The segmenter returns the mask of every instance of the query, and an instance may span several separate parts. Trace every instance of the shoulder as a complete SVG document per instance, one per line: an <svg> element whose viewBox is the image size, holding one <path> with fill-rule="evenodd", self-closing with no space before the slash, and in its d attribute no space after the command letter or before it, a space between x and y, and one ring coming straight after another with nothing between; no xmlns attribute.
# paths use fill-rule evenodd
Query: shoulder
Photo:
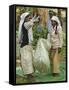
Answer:
<svg viewBox="0 0 69 90"><path fill-rule="evenodd" d="M63 27L59 26L57 27L58 31L61 30L63 29L61 28Z"/></svg>
<svg viewBox="0 0 69 90"><path fill-rule="evenodd" d="M62 27L60 26L57 27L58 33L61 33L62 31Z"/></svg>

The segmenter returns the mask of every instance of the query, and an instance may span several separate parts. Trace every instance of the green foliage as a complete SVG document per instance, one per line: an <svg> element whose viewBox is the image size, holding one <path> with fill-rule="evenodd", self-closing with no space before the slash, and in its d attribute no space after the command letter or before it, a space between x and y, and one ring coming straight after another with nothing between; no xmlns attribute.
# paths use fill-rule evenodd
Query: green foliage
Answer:
<svg viewBox="0 0 69 90"><path fill-rule="evenodd" d="M33 29L33 35L34 39L32 43L34 47L35 45L36 47L37 42L39 38L45 38L46 40L48 31L46 28L47 27L42 27L42 31L40 33L37 29L38 25L38 23L36 23Z"/></svg>

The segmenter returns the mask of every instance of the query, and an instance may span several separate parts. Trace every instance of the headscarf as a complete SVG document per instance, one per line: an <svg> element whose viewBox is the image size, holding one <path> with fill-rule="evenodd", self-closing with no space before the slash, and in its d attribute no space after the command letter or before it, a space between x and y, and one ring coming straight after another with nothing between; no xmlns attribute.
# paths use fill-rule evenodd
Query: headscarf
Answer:
<svg viewBox="0 0 69 90"><path fill-rule="evenodd" d="M61 26L59 18L56 16L52 16L51 20L53 20L57 22L59 27L60 26Z"/></svg>
<svg viewBox="0 0 69 90"><path fill-rule="evenodd" d="M23 13L20 17L21 21L20 19L19 28L19 36L18 34L19 38L19 42L21 42L21 35L22 23L23 25L25 18L30 14L27 12L25 13Z"/></svg>
<svg viewBox="0 0 69 90"><path fill-rule="evenodd" d="M54 21L58 22L57 23L57 26L55 32L56 35L59 30L60 28L61 30L61 26L59 18L56 16L52 16L51 20Z"/></svg>

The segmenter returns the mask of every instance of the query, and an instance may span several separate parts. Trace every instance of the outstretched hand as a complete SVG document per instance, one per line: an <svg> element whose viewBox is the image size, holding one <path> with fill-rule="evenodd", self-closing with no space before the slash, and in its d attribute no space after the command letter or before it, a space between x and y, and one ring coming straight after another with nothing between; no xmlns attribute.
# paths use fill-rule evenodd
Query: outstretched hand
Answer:
<svg viewBox="0 0 69 90"><path fill-rule="evenodd" d="M31 20L34 22L38 22L39 21L39 17L40 16L36 17L36 14Z"/></svg>

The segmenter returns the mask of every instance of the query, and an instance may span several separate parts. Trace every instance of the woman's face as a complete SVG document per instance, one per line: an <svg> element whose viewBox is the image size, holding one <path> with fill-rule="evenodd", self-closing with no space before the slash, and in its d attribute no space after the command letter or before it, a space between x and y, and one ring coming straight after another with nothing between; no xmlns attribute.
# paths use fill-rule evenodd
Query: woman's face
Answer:
<svg viewBox="0 0 69 90"><path fill-rule="evenodd" d="M30 15L28 16L27 16L25 20L26 22L31 20L29 19L32 19L32 16Z"/></svg>
<svg viewBox="0 0 69 90"><path fill-rule="evenodd" d="M58 25L57 24L57 22L53 20L51 20L52 26Z"/></svg>

